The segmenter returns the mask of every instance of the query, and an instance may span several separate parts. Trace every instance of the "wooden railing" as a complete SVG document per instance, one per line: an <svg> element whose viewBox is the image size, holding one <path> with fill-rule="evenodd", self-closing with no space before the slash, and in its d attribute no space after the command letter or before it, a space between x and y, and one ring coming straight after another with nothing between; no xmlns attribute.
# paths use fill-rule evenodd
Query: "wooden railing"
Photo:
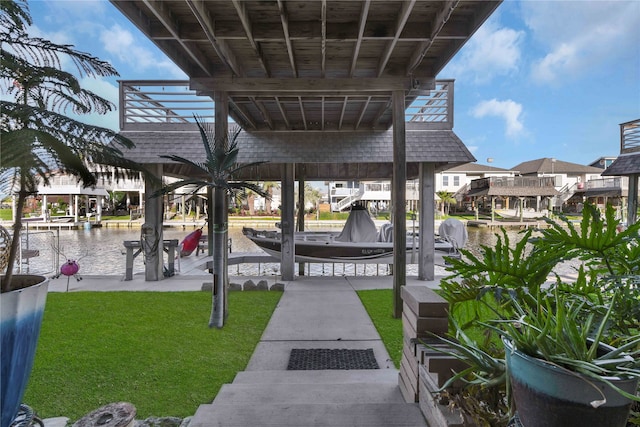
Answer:
<svg viewBox="0 0 640 427"><path fill-rule="evenodd" d="M607 178L591 180L587 182L587 189L602 189L607 188L624 189L628 189L628 179L624 179L623 177L610 177L612 178Z"/></svg>
<svg viewBox="0 0 640 427"><path fill-rule="evenodd" d="M490 177L477 179L471 181L470 186L472 190L493 187L525 187L529 188L534 187L555 187L555 177L551 176L552 177Z"/></svg>
<svg viewBox="0 0 640 427"><path fill-rule="evenodd" d="M428 123L431 125L438 123L442 124L443 129L453 129L453 111L454 89L454 80L437 80L434 88L429 95L418 96L415 100L405 111L405 121L415 123Z"/></svg>
<svg viewBox="0 0 640 427"><path fill-rule="evenodd" d="M120 81L120 107L119 111L120 119L120 128L125 129L133 125L138 129L147 125L150 130L157 129L159 125L189 124L194 123L194 114L206 121L212 122L214 117L214 101L209 97L196 95L196 91L189 89L189 81Z"/></svg>
<svg viewBox="0 0 640 427"><path fill-rule="evenodd" d="M210 97L197 95L195 90L190 89L189 81L136 80L119 82L120 99L119 118L120 129L124 130L133 127L137 130L157 130L159 126L190 124L194 123L194 114L200 117L205 121L214 122L214 102ZM454 80L438 80L429 95L418 96L405 111L405 120L414 124L428 124L430 129L453 129L453 118Z"/></svg>
<svg viewBox="0 0 640 427"><path fill-rule="evenodd" d="M640 152L640 119L620 124L621 140L621 154L635 152Z"/></svg>

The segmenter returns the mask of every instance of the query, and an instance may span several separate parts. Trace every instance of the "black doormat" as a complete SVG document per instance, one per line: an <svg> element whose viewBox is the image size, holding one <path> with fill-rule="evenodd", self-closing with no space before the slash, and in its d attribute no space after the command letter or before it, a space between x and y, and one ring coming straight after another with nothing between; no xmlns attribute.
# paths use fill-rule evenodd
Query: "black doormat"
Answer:
<svg viewBox="0 0 640 427"><path fill-rule="evenodd" d="M287 370L327 370L331 369L344 370L367 369L379 369L372 349L350 350L352 349L292 349L290 355Z"/></svg>

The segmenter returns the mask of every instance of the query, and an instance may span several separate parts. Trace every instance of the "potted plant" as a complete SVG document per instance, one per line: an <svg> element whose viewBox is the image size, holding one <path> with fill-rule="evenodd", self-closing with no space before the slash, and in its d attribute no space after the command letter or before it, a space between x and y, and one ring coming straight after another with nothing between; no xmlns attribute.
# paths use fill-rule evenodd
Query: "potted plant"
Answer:
<svg viewBox="0 0 640 427"><path fill-rule="evenodd" d="M2 354L0 401L1 427L8 427L17 413L32 365L47 293L48 279L42 276L27 276L13 275L18 252L23 210L27 197L36 193L39 183L47 184L54 172L77 176L84 186L94 186L98 178L91 170L92 165L110 165L118 171L127 169L142 170L138 165L124 158L120 149L134 146L131 142L111 130L86 124L65 116L68 111L78 114L96 113L103 114L116 108L111 102L79 86L79 77L116 76L117 72L109 63L77 50L68 45L58 45L44 39L28 36L26 29L32 22L26 1L1 1L0 6L0 44L2 48L2 59L0 63L0 79L4 94L0 103L0 152L2 156L0 167L0 187L4 193L17 194L16 214L12 238L4 239L2 250L8 252L6 271L0 278ZM76 66L78 77L61 68L63 56Z"/></svg>
<svg viewBox="0 0 640 427"><path fill-rule="evenodd" d="M586 405L560 405L555 409L535 410L525 416L524 426L552 425L548 417L536 424L545 415L555 415L567 412L569 407L588 413L593 409L598 415L591 414L587 425L593 426L596 419L609 411L608 405L623 407L621 419L627 417L631 400L639 401L636 396L638 368L637 360L639 344L637 339L640 328L640 266L637 261L640 257L639 223L620 231L613 206L607 206L604 215L594 206L587 203L579 224L560 216L560 221L546 219L548 229L522 231L520 240L513 244L504 230L493 247L483 246L478 255L463 249L463 259L450 259L453 275L442 281L440 292L450 303L450 354L468 363L470 368L457 374L450 383L461 378L469 383L469 388L458 401L473 400L479 395L476 390L494 390L488 395L501 397L490 404L478 401L468 407L487 412L469 414L478 425L507 425L511 416L525 404L518 404L516 385L522 378L539 379L542 375L522 368L523 362L534 359L537 364L553 367L552 372L565 374L583 384L557 387L564 398L570 389L591 390ZM558 425L576 425L577 416L570 415ZM606 426L615 426L612 416L604 415ZM505 368L513 380L506 382ZM569 260L575 266L569 270L566 264ZM518 367L506 367L514 362ZM618 377L624 384L619 386Z"/></svg>
<svg viewBox="0 0 640 427"><path fill-rule="evenodd" d="M616 296L609 302L604 316L584 298L555 287L551 290L543 290L539 293L536 306L520 304L516 299L513 303L519 318L500 321L501 328L496 329L504 340L506 364L514 403L521 422L528 427L558 427L563 426L622 427L626 425L632 401L640 401L636 393L640 376L640 336L625 338L618 347L606 345L602 341L615 305Z"/></svg>

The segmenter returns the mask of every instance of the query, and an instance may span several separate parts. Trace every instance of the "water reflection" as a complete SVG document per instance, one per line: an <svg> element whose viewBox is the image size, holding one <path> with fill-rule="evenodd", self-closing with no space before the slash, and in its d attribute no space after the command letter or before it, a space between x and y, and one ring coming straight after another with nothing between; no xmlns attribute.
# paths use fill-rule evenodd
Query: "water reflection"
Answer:
<svg viewBox="0 0 640 427"><path fill-rule="evenodd" d="M107 228L103 227L88 230L30 231L29 237L30 247L39 249L40 255L29 260L28 268L30 272L44 274L54 273L56 263L54 245L59 232L60 248L60 264L67 259L79 260L81 267L80 273L87 275L123 275L125 268L125 251L123 240L140 240L140 229L116 228ZM311 275L364 275L389 274L386 265L322 264L311 264ZM468 227L469 240L466 248L477 253L481 245L494 246L496 241L495 231L491 229ZM279 271L279 263L271 264L246 264L238 267L230 266L230 273L244 275L277 275ZM233 252L261 252L259 248L242 234L242 227L230 227L229 232ZM163 233L165 239L177 239L181 241L193 229L166 228ZM144 272L144 266L141 255L134 260L134 274ZM417 265L407 265L407 274L412 276L417 275ZM443 267L436 267L436 275L448 274ZM509 239L516 240L517 230L509 230Z"/></svg>

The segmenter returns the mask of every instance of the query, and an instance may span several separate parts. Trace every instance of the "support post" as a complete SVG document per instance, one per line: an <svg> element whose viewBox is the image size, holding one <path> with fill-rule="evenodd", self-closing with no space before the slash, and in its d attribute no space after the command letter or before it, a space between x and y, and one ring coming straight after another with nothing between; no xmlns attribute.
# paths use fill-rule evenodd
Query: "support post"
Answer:
<svg viewBox="0 0 640 427"><path fill-rule="evenodd" d="M281 190L282 199L281 220L281 264L282 280L294 280L295 252L294 229L294 164L285 164L283 167Z"/></svg>
<svg viewBox="0 0 640 427"><path fill-rule="evenodd" d="M633 174L629 176L628 196L627 217L627 224L629 225L633 224L637 222L638 196L640 174Z"/></svg>
<svg viewBox="0 0 640 427"><path fill-rule="evenodd" d="M304 192L305 182L302 178L298 180L298 212L297 227L297 231L302 232L305 230L305 196ZM304 272L305 264L301 262L298 266L298 272L299 276L304 276Z"/></svg>
<svg viewBox="0 0 640 427"><path fill-rule="evenodd" d="M430 281L435 280L435 217L434 219L435 205L434 197L435 191L435 167L433 163L428 163L424 162L419 164L419 190L420 194L419 239L419 257L418 276L419 280Z"/></svg>
<svg viewBox="0 0 640 427"><path fill-rule="evenodd" d="M406 181L406 155L405 122L404 114L405 108L405 102L404 91L395 90L392 95L393 133L393 218L394 230L393 234L394 250L393 260L394 264L393 287L394 291L393 314L394 318L401 318L403 303L401 296L401 288L406 285Z"/></svg>

